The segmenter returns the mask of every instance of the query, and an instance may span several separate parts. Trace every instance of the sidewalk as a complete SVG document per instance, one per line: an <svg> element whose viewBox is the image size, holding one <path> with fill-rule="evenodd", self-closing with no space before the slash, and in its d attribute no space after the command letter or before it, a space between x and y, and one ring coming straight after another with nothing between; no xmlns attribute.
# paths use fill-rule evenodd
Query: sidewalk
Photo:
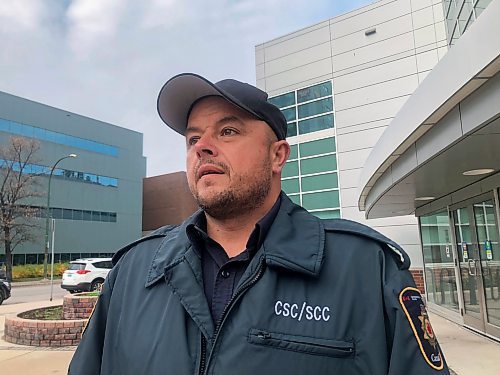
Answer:
<svg viewBox="0 0 500 375"><path fill-rule="evenodd" d="M51 302L43 301L0 306L0 373L3 375L34 375L57 374L67 374L68 365L72 357L75 347L53 348L45 348L17 345L4 341L4 333L5 315L15 314L20 312L43 307L51 306L62 305L62 299L56 299Z"/></svg>
<svg viewBox="0 0 500 375"><path fill-rule="evenodd" d="M447 362L450 368L459 375L496 375L500 374L500 343L485 337L441 317L435 313L429 312L432 325Z"/></svg>
<svg viewBox="0 0 500 375"><path fill-rule="evenodd" d="M458 375L500 375L500 343L494 341L484 337L430 312L431 321L448 364L451 369ZM62 298L51 302L43 301L11 305L0 306L0 371L2 375L21 375L66 374L68 365L72 357L75 347L55 348L51 349L16 345L3 341L5 315L42 307L62 304Z"/></svg>

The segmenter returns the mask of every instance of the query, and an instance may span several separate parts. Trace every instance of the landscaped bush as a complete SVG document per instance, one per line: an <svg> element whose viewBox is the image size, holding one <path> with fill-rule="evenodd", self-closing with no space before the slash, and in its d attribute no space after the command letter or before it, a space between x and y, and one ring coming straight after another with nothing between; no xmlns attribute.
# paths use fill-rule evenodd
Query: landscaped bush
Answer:
<svg viewBox="0 0 500 375"><path fill-rule="evenodd" d="M12 276L14 280L36 278L43 278L43 265L34 264L32 265L21 265L13 266ZM65 270L69 268L69 263L54 263L54 277L60 277ZM48 268L48 276L50 276L51 265L49 263Z"/></svg>

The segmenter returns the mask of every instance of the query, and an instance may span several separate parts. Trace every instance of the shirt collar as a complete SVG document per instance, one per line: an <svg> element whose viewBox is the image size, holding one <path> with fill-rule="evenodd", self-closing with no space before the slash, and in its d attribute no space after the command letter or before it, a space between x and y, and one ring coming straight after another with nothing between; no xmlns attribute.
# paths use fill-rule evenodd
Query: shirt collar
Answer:
<svg viewBox="0 0 500 375"><path fill-rule="evenodd" d="M247 242L246 247L253 255L262 245L276 216L279 211L281 202L281 194L277 199L273 206L256 224ZM200 255L205 243L212 240L207 233L207 226L206 217L203 211L199 211L195 217L193 222L186 227L186 234L189 240L193 245L196 252Z"/></svg>
<svg viewBox="0 0 500 375"><path fill-rule="evenodd" d="M324 227L321 220L310 214L301 207L294 204L286 195L282 193L278 211L271 226L272 230L266 235L262 248L267 265L275 266L313 276L319 274L324 254L325 236ZM190 251L193 247L187 236L187 227L196 222L196 218L204 213L199 210L180 225L170 228L164 239L155 251L145 286L150 287L171 272L178 265L183 262L192 262Z"/></svg>

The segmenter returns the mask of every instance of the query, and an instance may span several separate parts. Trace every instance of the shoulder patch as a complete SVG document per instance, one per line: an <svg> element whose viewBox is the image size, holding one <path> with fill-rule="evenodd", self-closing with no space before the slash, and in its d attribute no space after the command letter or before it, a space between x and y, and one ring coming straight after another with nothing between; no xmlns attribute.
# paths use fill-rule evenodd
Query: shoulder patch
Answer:
<svg viewBox="0 0 500 375"><path fill-rule="evenodd" d="M424 303L418 289L411 287L407 287L400 292L399 299L400 303L407 318L421 352L426 362L435 370L443 370L444 364L440 348L430 322Z"/></svg>
<svg viewBox="0 0 500 375"><path fill-rule="evenodd" d="M399 261L400 268L405 269L409 268L410 264L410 259L404 250L396 243L377 231L363 224L353 221L345 219L328 219L326 220L322 220L325 230L349 233L370 238L386 246L396 257Z"/></svg>
<svg viewBox="0 0 500 375"><path fill-rule="evenodd" d="M178 227L177 225L169 225L159 228L148 235L137 240L131 243L120 249L116 252L112 258L112 263L114 267L121 257L138 244L152 239L158 238L165 237L167 233L174 229Z"/></svg>

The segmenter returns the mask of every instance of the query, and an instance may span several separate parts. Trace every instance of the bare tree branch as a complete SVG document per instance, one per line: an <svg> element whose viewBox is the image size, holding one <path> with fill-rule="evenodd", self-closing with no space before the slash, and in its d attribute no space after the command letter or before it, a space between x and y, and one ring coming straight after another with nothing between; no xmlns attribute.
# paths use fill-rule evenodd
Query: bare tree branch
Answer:
<svg viewBox="0 0 500 375"><path fill-rule="evenodd" d="M37 226L34 220L36 210L30 206L31 201L42 195L37 191L38 181L38 176L32 172L32 166L38 161L34 159L39 149L39 144L36 140L20 137L11 137L7 144L0 146L0 243L4 248L6 257L7 275L8 279L12 280L12 254L16 247L23 243L35 241L34 234Z"/></svg>

